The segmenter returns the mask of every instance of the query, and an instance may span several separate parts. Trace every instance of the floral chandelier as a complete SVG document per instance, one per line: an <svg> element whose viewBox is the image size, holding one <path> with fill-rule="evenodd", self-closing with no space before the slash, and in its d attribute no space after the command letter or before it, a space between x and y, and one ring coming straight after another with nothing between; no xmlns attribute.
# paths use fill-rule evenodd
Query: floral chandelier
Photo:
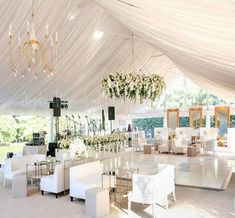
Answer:
<svg viewBox="0 0 235 218"><path fill-rule="evenodd" d="M165 87L165 82L164 78L159 75L155 74L144 75L140 69L140 73L135 73L134 58L135 57L134 52L134 36L132 32L131 40L132 38L131 48L131 52L133 69L133 73L127 73L121 72L111 73L103 77L102 82L102 92L104 96L111 99L132 100L136 102L138 99L142 105L144 100L148 100L155 101L162 93Z"/></svg>
<svg viewBox="0 0 235 218"><path fill-rule="evenodd" d="M21 39L19 35L17 48L18 52L18 60L14 63L13 52L13 40L12 27L10 24L9 31L9 58L10 66L12 70L15 74L15 76L20 73L24 77L27 72L33 72L36 80L40 71L42 71L49 77L53 75L55 71L55 69L57 62L57 58L58 38L57 31L55 34L54 41L52 36L49 39L48 29L48 25L46 25L45 35L45 39L43 43L37 39L36 35L35 26L34 1L32 0L32 17L31 24L27 21L27 28L26 37L27 39L21 43Z"/></svg>
<svg viewBox="0 0 235 218"><path fill-rule="evenodd" d="M162 93L162 92L165 87L165 83L164 78L159 75L155 74L145 75L146 74L125 73L121 73L115 72L117 73L111 73L105 76L102 80L102 90L104 95L108 98L120 99L125 100L140 100L140 103L143 103L143 100L149 100L153 101L157 99Z"/></svg>

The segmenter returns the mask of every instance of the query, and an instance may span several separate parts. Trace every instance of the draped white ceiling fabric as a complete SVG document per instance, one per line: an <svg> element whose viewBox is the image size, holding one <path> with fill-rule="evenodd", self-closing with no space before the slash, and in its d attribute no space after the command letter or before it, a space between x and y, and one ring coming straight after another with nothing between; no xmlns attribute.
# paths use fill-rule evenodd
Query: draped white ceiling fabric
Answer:
<svg viewBox="0 0 235 218"><path fill-rule="evenodd" d="M42 40L46 24L49 24L49 34L58 31L59 41L59 54L57 70L55 75L49 79L41 72L37 81L30 73L24 78L14 76L9 67L8 60L8 28L12 23L14 41L16 49L18 36L25 37L26 24L31 14L31 0L18 0L10 1L0 0L0 82L0 110L20 110L29 109L42 110L48 108L48 101L57 96L69 101L70 110L85 111L99 111L109 105L114 105L118 113L134 113L144 107L130 102L110 101L101 97L101 79L104 74L117 71L141 71L145 73L157 73L164 76L168 87L172 87L183 73L204 88L229 100L235 100L235 12L235 1L189 1L177 0L173 1L155 0L136 1L124 0L40 0L35 0L36 28L38 38ZM104 35L100 40L94 39L93 35L96 30L102 31ZM133 65L131 33L134 33L134 63Z"/></svg>
<svg viewBox="0 0 235 218"><path fill-rule="evenodd" d="M93 1L87 0L47 0L35 1L35 9L36 29L39 40L43 37L45 26L49 24L49 34L58 31L59 43L59 54L57 70L54 76L49 79L41 73L36 81L33 75L28 74L23 78L14 76L9 67L8 60L8 28L12 23L15 48L17 48L17 44L18 36L25 37L27 19L29 21L31 14L31 1L27 0L20 0L8 1L0 0L0 12L1 16L0 23L0 67L1 71L0 76L1 83L0 88L0 107L1 111L10 109L14 110L18 109L22 111L23 109L38 110L48 108L48 101L57 96L69 101L69 108L73 110L82 111L100 111L109 105L113 105L117 107L116 111L120 113L131 112L136 108L141 107L137 104L122 102L108 101L101 96L101 89L100 85L103 74L117 71L133 71L133 67L137 71L141 70L144 73L158 73L164 76L169 86L173 84L175 79L183 74L175 67L171 60L147 43L140 40L134 40L134 65L131 51L132 49L131 31L118 22L101 7ZM96 30L104 32L103 38L98 40L94 39L93 35Z"/></svg>
<svg viewBox="0 0 235 218"><path fill-rule="evenodd" d="M235 7L235 1L231 0L176 0L172 1L160 0L147 0L143 1L133 0L95 0L111 13L110 14L139 36L148 40L153 46L161 51L171 59L184 74L203 88L228 100L235 101Z"/></svg>

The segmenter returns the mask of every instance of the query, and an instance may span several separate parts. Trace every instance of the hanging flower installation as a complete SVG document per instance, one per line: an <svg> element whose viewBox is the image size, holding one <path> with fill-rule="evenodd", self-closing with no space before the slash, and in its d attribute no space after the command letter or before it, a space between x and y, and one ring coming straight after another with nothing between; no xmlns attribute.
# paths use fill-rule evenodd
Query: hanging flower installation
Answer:
<svg viewBox="0 0 235 218"><path fill-rule="evenodd" d="M104 94L107 98L114 98L118 99L127 100L127 99L136 101L138 98L140 101L140 103L143 103L143 100L149 100L153 101L160 96L165 86L165 83L164 78L159 75L155 74L148 75L142 74L133 74L121 73L115 72L117 73L111 73L105 76L102 81L102 90Z"/></svg>

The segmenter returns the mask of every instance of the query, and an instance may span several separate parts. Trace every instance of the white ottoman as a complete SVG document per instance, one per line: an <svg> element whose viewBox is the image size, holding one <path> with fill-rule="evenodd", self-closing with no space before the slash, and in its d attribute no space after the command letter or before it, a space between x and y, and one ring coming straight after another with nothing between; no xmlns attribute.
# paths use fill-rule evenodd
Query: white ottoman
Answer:
<svg viewBox="0 0 235 218"><path fill-rule="evenodd" d="M109 194L109 190L108 189L104 189L99 187L97 187L90 189L86 190L85 195L85 210L87 214L88 215L93 218L97 218L102 217L109 214L110 208Z"/></svg>
<svg viewBox="0 0 235 218"><path fill-rule="evenodd" d="M15 175L12 180L12 197L14 198L27 197L27 182L26 175Z"/></svg>

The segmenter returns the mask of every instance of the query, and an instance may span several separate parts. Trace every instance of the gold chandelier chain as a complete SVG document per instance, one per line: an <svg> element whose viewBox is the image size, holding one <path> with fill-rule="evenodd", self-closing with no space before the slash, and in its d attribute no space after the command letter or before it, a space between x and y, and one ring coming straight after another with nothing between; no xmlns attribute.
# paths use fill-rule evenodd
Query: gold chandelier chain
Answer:
<svg viewBox="0 0 235 218"><path fill-rule="evenodd" d="M134 35L132 32L132 39L131 37L132 42L131 46L132 44L132 51L131 49L132 55L132 63L133 73L135 73L135 62L134 57L135 59L134 54Z"/></svg>
<svg viewBox="0 0 235 218"><path fill-rule="evenodd" d="M34 20L35 12L34 11L35 7L34 9L35 4L34 0L32 0L32 6L31 10L32 16L32 20Z"/></svg>

